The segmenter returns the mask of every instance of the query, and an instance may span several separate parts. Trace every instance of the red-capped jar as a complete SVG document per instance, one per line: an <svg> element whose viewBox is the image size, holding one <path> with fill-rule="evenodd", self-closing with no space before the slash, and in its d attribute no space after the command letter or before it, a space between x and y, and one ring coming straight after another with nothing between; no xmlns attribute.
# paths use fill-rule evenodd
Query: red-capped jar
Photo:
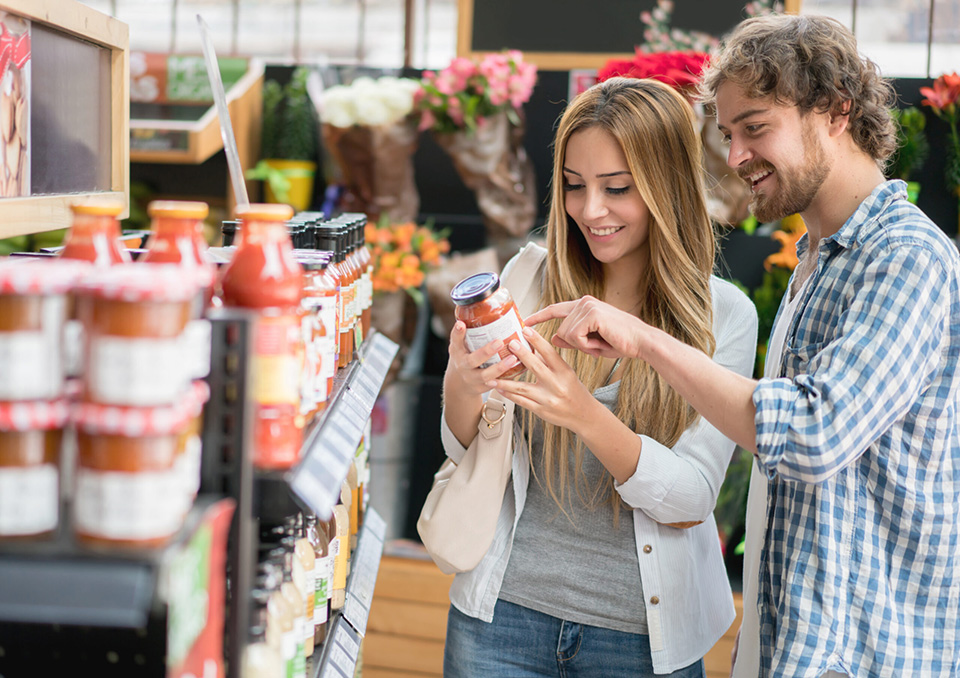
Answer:
<svg viewBox="0 0 960 678"><path fill-rule="evenodd" d="M43 537L55 533L59 520L59 466L63 432L69 412L65 398L51 401L0 402L0 540Z"/></svg>
<svg viewBox="0 0 960 678"><path fill-rule="evenodd" d="M220 283L224 305L256 310L259 314L254 329L252 398L254 405L254 465L261 469L286 469L298 462L302 439L300 407L300 377L302 370L302 345L300 323L300 301L303 284L301 268L294 258L292 243L285 224L293 215L292 207L280 204L252 204L238 210L237 215L242 221L241 238L230 262L222 271Z"/></svg>
<svg viewBox="0 0 960 678"><path fill-rule="evenodd" d="M178 265L134 263L127 266L108 269L91 274L77 288L77 314L83 325L85 342L83 379L85 399L96 403L143 407L170 404L180 401L191 385L191 363L184 359L183 336L191 314L191 303L198 291L196 278L184 275Z"/></svg>
<svg viewBox="0 0 960 678"><path fill-rule="evenodd" d="M187 421L178 438L178 451L174 462L175 472L179 479L185 498L185 510L189 510L199 491L202 453L202 426L204 406L210 397L210 389L205 381L194 381L182 404L186 411Z"/></svg>
<svg viewBox="0 0 960 678"><path fill-rule="evenodd" d="M324 351L327 329L323 324L320 317L320 311L325 299L325 291L323 287L323 270L328 259L328 254L314 250L295 250L297 259L304 271L304 286L301 300L302 314L301 327L304 345L304 369L301 384L301 412L305 417L314 414L325 407L327 396L327 384L324 361Z"/></svg>
<svg viewBox="0 0 960 678"><path fill-rule="evenodd" d="M73 529L78 540L88 545L145 548L162 547L181 527L188 508L183 479L176 465L180 449L180 438L191 419L191 410L182 401L174 405L145 408L122 407L81 402L74 408L73 417L77 440L77 461L73 507Z"/></svg>
<svg viewBox="0 0 960 678"><path fill-rule="evenodd" d="M508 344L515 339L528 349L530 348L523 335L523 323L519 312L508 290L500 284L499 276L491 272L484 272L468 277L457 284L450 293L455 306L455 317L466 325L465 342L471 353L498 339L505 344L498 354L485 363L482 367L493 365L511 355ZM502 375L508 379L522 374L526 369L523 364L519 364Z"/></svg>
<svg viewBox="0 0 960 678"><path fill-rule="evenodd" d="M68 311L68 293L82 276L93 269L88 263L54 260L49 261L8 259L0 261L0 401L8 401L56 398L62 394L65 375L65 363L64 326Z"/></svg>
<svg viewBox="0 0 960 678"><path fill-rule="evenodd" d="M68 259L78 259L88 261L100 266L109 266L122 263L129 263L132 259L129 252L121 240L121 232L119 217L123 210L123 205L116 203L82 203L72 205L72 224L65 241L64 248L60 253L60 257Z"/></svg>
<svg viewBox="0 0 960 678"><path fill-rule="evenodd" d="M175 263L187 267L208 267L204 254L208 248L203 235L203 222L209 212L209 206L205 202L182 201L151 201L148 206L148 213L151 218L151 234L148 249L139 260L148 263Z"/></svg>

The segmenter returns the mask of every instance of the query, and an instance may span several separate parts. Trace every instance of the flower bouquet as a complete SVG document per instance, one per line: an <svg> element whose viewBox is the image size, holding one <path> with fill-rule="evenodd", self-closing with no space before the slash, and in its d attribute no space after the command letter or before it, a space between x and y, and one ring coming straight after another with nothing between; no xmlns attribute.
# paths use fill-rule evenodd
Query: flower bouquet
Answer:
<svg viewBox="0 0 960 678"><path fill-rule="evenodd" d="M406 360L415 339L420 318L426 311L422 289L426 274L440 266L450 247L446 232L435 232L428 226L420 226L412 222L393 223L384 215L378 223L368 222L365 228L366 245L371 254L373 266L372 282L374 291L371 318L372 326L399 345L398 354L388 373L387 382L392 381Z"/></svg>
<svg viewBox="0 0 960 678"><path fill-rule="evenodd" d="M385 76L375 80L365 77L358 78L349 85L338 85L325 90L320 98L319 108L325 144L342 172L345 189L342 206L345 211L364 212L374 220L385 214L392 221L402 222L415 219L419 210L419 197L415 183L412 157L417 147L417 130L413 113L415 92L419 89L419 81Z"/></svg>
<svg viewBox="0 0 960 678"><path fill-rule="evenodd" d="M524 129L522 107L529 99L537 78L536 66L523 61L520 51L487 54L480 59L456 58L440 73L424 72L415 105L421 116L420 129L431 131L439 144L451 157L458 173L468 188L474 191L489 236L495 239L525 236L533 225L537 211L535 180L532 163L522 144Z"/></svg>

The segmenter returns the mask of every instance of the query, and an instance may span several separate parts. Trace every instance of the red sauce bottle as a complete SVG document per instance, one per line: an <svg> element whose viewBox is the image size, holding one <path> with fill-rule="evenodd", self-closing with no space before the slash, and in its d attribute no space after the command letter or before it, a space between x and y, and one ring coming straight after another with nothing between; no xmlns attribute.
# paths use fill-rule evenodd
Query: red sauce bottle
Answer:
<svg viewBox="0 0 960 678"><path fill-rule="evenodd" d="M278 204L253 204L238 210L237 216L242 220L241 237L231 262L223 269L220 282L224 305L256 310L259 314L253 341L254 466L261 469L287 469L298 461L302 440L302 429L299 425L300 386L299 381L302 371L302 344L300 324L300 300L303 284L301 266L294 260L292 243L286 228L286 221L294 215L291 206Z"/></svg>
<svg viewBox="0 0 960 678"><path fill-rule="evenodd" d="M73 220L63 249L59 255L63 258L85 260L100 266L107 266L122 263L128 263L133 259L121 240L121 231L118 218L124 207L117 203L87 203L71 205Z"/></svg>

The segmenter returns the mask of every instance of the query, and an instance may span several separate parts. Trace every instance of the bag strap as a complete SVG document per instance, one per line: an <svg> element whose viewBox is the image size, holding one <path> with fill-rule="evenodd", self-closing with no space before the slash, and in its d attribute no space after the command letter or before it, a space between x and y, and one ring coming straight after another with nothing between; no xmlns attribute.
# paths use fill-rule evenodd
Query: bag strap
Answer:
<svg viewBox="0 0 960 678"><path fill-rule="evenodd" d="M520 251L512 267L502 278L505 287L509 289L523 317L537 310L530 304L538 304L540 297L540 282L542 265L546 258L546 249L529 243Z"/></svg>

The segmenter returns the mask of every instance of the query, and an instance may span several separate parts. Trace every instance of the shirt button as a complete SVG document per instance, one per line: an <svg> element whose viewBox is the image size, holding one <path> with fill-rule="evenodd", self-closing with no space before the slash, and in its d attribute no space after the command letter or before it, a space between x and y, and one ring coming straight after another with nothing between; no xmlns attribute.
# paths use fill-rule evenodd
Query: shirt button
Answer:
<svg viewBox="0 0 960 678"><path fill-rule="evenodd" d="M648 554L652 552L652 546L648 544L643 547L643 553Z"/></svg>
<svg viewBox="0 0 960 678"><path fill-rule="evenodd" d="M659 597L657 596L652 596L650 599L650 603L653 605L658 605L660 601Z"/></svg>

